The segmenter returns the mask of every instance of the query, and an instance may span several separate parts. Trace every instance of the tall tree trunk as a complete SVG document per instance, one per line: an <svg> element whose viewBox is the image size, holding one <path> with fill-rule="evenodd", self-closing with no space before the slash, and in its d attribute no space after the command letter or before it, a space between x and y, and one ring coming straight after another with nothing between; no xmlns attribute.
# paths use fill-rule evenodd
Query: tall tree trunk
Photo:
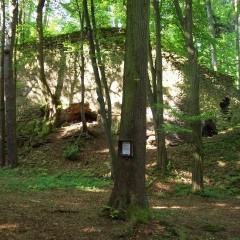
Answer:
<svg viewBox="0 0 240 240"><path fill-rule="evenodd" d="M107 116L110 129L111 129L112 123L112 106L111 102L110 93L107 81L105 70L105 63L103 59L102 58L102 54L101 54L99 42L97 36L97 32L95 16L95 11L94 2L95 1L91 0L91 12L92 20L93 32L95 43L97 56L97 60L99 68L101 74L101 78L105 94L105 97L107 105Z"/></svg>
<svg viewBox="0 0 240 240"><path fill-rule="evenodd" d="M234 1L235 15L235 26L236 42L236 55L235 53L236 57L236 74L238 89L240 89L240 56L239 39L239 1L237 0L232 0Z"/></svg>
<svg viewBox="0 0 240 240"><path fill-rule="evenodd" d="M10 21L8 33L6 40L6 43L4 51L4 81L5 85L6 103L6 128L7 138L8 158L8 162L9 166L13 168L17 167L18 163L17 149L16 126L16 92L14 76L13 61L13 53L15 41L18 12L18 2L15 0L10 0L9 11Z"/></svg>
<svg viewBox="0 0 240 240"><path fill-rule="evenodd" d="M80 44L80 56L81 60L80 61L81 65L80 66L81 84L81 111L82 129L82 134L86 136L88 135L88 130L85 115L85 110L84 106L85 100L85 66L84 47L84 24L85 20L84 15L84 8L81 13L81 10L78 1L79 0L76 0L77 9L79 17L80 29L81 30L80 39L81 43Z"/></svg>
<svg viewBox="0 0 240 240"><path fill-rule="evenodd" d="M199 100L199 80L197 77L198 68L197 57L197 53L196 49L194 45L192 27L193 22L192 21L192 0L185 0L185 7L186 15L187 16L183 17L182 11L178 0L174 0L175 7L179 18L180 23L184 33L186 47L188 55L188 71L189 83L190 87L189 92L188 101L190 118L192 118L191 122L192 136L193 151L192 160L192 189L195 191L199 190L203 190L204 187L203 182L203 164L204 160L203 151L203 147L201 131L200 111Z"/></svg>
<svg viewBox="0 0 240 240"><path fill-rule="evenodd" d="M153 60L152 49L150 37L149 35L149 47L148 52L149 52L148 54L150 67L151 77L152 82L151 80L151 82L149 81L151 88L150 88L152 95L152 99L154 103L155 104L157 100L157 95L156 97L157 89L157 83L156 81L157 79L155 65L156 67L156 62L155 60L155 64Z"/></svg>
<svg viewBox="0 0 240 240"><path fill-rule="evenodd" d="M90 56L94 73L96 85L96 90L100 107L100 111L103 123L104 128L108 143L110 156L111 160L111 170L113 178L115 175L115 171L116 153L114 147L111 130L111 121L108 117L106 113L105 102L103 95L103 90L100 76L99 71L97 59L96 47L94 41L93 29L92 28L89 15L88 8L87 0L83 0L85 19L88 32L88 37L90 48Z"/></svg>
<svg viewBox="0 0 240 240"><path fill-rule="evenodd" d="M43 39L43 9L45 2L45 0L40 0L38 1L37 10L37 17L36 21L37 25L37 56L39 71L39 82L40 88L45 98L46 104L50 104L50 106L47 106L45 117L47 119L49 118L48 114L47 114L49 110L53 108L54 103L53 102L54 100L53 95L49 86L46 79L44 64L44 58ZM53 114L51 111L50 115L50 119L51 118Z"/></svg>
<svg viewBox="0 0 240 240"><path fill-rule="evenodd" d="M48 22L48 17L50 10L50 0L47 0L46 2L45 11L43 19L43 26L47 26Z"/></svg>
<svg viewBox="0 0 240 240"><path fill-rule="evenodd" d="M5 113L4 90L4 56L5 36L5 0L1 0L1 14L0 12L1 20L1 57L0 82L0 168L5 166Z"/></svg>
<svg viewBox="0 0 240 240"><path fill-rule="evenodd" d="M119 149L117 162L116 163L116 172L114 182L114 186L109 201L109 205L114 209L125 210L131 205L135 205L142 208L147 208L148 204L145 187L145 171L146 149L146 85L148 77L147 69L148 61L149 12L149 0L128 0L127 5L127 24L126 31L125 54L124 68L123 87L123 99L121 115L120 132L119 138L123 140L128 140L132 141L133 147L133 157L126 157L121 154L121 149Z"/></svg>
<svg viewBox="0 0 240 240"><path fill-rule="evenodd" d="M209 31L211 38L210 42L211 50L211 58L213 70L216 71L218 70L217 56L215 40L215 34L216 36L214 24L213 13L211 2L211 0L206 0L206 6L208 19Z"/></svg>
<svg viewBox="0 0 240 240"><path fill-rule="evenodd" d="M156 124L155 128L157 144L158 153L157 160L157 165L158 169L162 171L165 174L167 167L168 162L166 149L165 142L164 118L163 88L162 65L162 59L161 38L161 21L160 12L159 1L157 0L153 0L153 4L155 16L155 20L156 42L156 67L155 65L157 84L156 95L157 99L156 104L157 109L156 110Z"/></svg>
<svg viewBox="0 0 240 240"><path fill-rule="evenodd" d="M88 135L88 130L85 115L85 110L84 106L85 100L85 61L83 45L83 34L82 35L81 42L82 40L81 47L81 68L80 66L81 74L81 100L82 103L81 108L81 114L82 126L82 131L83 135ZM82 32L83 33L83 29Z"/></svg>
<svg viewBox="0 0 240 240"><path fill-rule="evenodd" d="M20 4L19 9L18 24L19 37L19 41L20 45L22 43L24 43L24 29L23 25L24 21L24 7L25 3L24 0L19 3Z"/></svg>
<svg viewBox="0 0 240 240"><path fill-rule="evenodd" d="M56 110L54 117L54 127L60 127L61 123L61 121L60 117L62 105L61 100L61 95L63 87L64 79L65 75L66 63L66 54L64 51L64 49L60 49L60 57L58 73L58 77L57 84L54 96L52 96L56 99L54 100L55 106L55 112Z"/></svg>
<svg viewBox="0 0 240 240"><path fill-rule="evenodd" d="M70 84L69 101L69 105L71 105L73 103L75 92L76 94L75 89L79 80L78 75L78 70L79 54L76 52L72 52L74 53L70 53L69 67L71 67L71 64L74 64L73 65L73 76L69 83ZM71 59L74 61L72 62L74 63L72 63Z"/></svg>

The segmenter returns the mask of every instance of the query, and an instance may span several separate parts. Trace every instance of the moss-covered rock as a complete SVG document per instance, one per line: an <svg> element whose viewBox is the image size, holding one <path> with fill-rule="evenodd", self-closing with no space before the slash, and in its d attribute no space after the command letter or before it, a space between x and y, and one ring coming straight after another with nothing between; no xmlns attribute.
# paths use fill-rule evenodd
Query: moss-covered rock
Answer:
<svg viewBox="0 0 240 240"><path fill-rule="evenodd" d="M26 123L21 124L18 128L18 133L21 135L33 135L35 133L35 129L37 124L37 121L36 120L33 120L29 121L26 125Z"/></svg>
<svg viewBox="0 0 240 240"><path fill-rule="evenodd" d="M52 127L53 127L51 122L49 121L44 122L42 124L42 128L40 134L39 132L39 136L43 138L50 134L52 131Z"/></svg>

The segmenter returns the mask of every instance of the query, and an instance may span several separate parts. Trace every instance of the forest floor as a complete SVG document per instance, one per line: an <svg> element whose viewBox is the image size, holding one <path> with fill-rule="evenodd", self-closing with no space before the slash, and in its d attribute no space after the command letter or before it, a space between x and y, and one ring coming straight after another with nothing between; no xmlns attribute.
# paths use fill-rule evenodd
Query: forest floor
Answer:
<svg viewBox="0 0 240 240"><path fill-rule="evenodd" d="M94 134L88 139L78 139L80 124L76 123L58 130L46 137L46 141L42 144L35 144L33 148L24 146L19 149L20 159L19 167L14 170L4 169L0 171L0 240L67 240L90 239L94 240L135 239L173 239L236 240L240 238L240 129L235 129L204 140L205 150L205 192L196 194L191 193L190 177L191 164L190 157L191 146L187 144L167 148L170 163L168 175L163 179L160 174L155 171L156 151L155 147L147 147L147 189L149 205L152 213L152 218L148 224L138 224L134 227L127 221L116 220L102 216L101 211L107 204L111 192L112 182L109 177L109 160L106 141L102 129L93 123L90 131ZM75 160L68 160L63 157L77 141L80 150Z"/></svg>

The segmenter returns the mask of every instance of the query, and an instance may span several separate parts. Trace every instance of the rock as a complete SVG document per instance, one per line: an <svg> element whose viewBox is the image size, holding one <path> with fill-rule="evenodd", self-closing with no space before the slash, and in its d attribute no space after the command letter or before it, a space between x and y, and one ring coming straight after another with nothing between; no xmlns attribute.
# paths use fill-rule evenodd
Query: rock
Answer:
<svg viewBox="0 0 240 240"><path fill-rule="evenodd" d="M81 104L83 103L73 103L67 108L62 110L61 115L60 117L62 122L68 122L68 123L76 121L81 121ZM92 122L97 120L97 113L91 110L89 106L89 103L84 103L85 118L87 122Z"/></svg>

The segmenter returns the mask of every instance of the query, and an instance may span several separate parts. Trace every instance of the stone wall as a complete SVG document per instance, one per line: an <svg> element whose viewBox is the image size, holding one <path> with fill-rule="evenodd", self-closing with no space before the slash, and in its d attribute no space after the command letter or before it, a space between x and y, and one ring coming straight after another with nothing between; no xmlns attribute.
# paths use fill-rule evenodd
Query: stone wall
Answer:
<svg viewBox="0 0 240 240"><path fill-rule="evenodd" d="M61 98L64 109L71 103L81 102L80 65L80 54L79 50L80 40L80 32L73 32L75 33L45 39L44 44L46 77L53 91L57 86L59 71L64 69L64 85ZM123 61L124 53L124 36L122 31L118 29L104 29L99 32L102 51L106 64L106 72L111 94L113 110L113 115L118 118L120 114L122 91ZM34 42L18 46L17 69L17 85L18 92L17 96L18 112L21 113L27 106L44 104L44 99L39 88L39 78L36 54L36 47ZM233 78L222 74L216 74L203 66L199 66L199 77L201 89L200 99L201 111L206 112L213 111L217 117L221 115L220 102L227 96L230 100L231 109L239 108L239 92L233 88ZM187 61L183 58L170 53L164 53L163 57L164 103L174 109L178 109L182 111L187 111L185 99L188 91L187 76ZM84 55L86 60L85 67L86 101L90 103L91 109L98 111L98 106L95 83L89 55L88 45L86 39L84 39ZM170 113L173 110L166 110L165 119L173 120ZM151 114L148 108L148 121L151 121ZM64 54L66 57L63 64L61 58Z"/></svg>

